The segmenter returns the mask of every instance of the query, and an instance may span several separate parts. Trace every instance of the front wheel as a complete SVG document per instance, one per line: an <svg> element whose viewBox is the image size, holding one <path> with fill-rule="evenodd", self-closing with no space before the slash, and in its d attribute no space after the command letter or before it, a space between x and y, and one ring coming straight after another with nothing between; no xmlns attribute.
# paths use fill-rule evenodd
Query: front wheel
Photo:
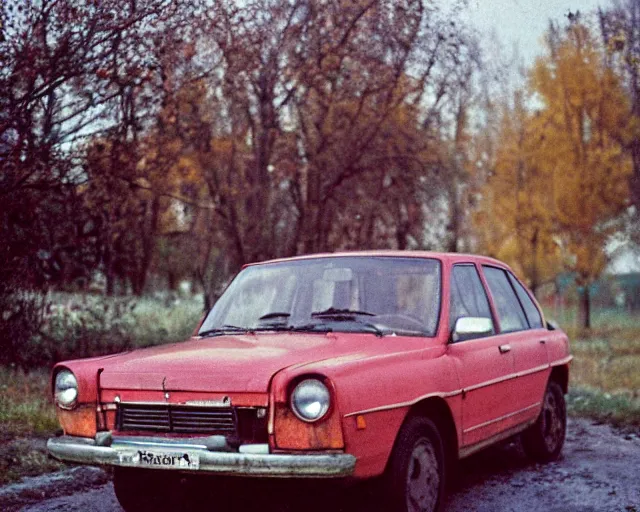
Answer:
<svg viewBox="0 0 640 512"><path fill-rule="evenodd" d="M536 422L522 434L522 443L526 454L535 461L546 463L557 459L562 450L566 434L566 425L567 421L564 394L559 384L554 381L550 381L545 392L542 410Z"/></svg>
<svg viewBox="0 0 640 512"><path fill-rule="evenodd" d="M416 417L409 420L401 429L388 466L386 475L387 495L392 510L396 512L434 512L440 509L444 498L445 480L445 468L444 445L436 424L428 418Z"/></svg>

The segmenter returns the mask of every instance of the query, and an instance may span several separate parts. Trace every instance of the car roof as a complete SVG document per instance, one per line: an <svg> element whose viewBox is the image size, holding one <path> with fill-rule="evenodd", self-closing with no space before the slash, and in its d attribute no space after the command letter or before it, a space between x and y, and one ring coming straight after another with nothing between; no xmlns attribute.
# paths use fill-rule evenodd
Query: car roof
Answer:
<svg viewBox="0 0 640 512"><path fill-rule="evenodd" d="M243 267L280 262L294 261L311 259L345 257L380 257L427 258L436 259L446 262L453 263L474 262L485 264L495 265L503 268L510 269L508 265L496 259L486 256L461 253L421 251L383 250L369 250L367 251L349 251L329 253L319 253L283 258L273 259L265 261L246 264Z"/></svg>

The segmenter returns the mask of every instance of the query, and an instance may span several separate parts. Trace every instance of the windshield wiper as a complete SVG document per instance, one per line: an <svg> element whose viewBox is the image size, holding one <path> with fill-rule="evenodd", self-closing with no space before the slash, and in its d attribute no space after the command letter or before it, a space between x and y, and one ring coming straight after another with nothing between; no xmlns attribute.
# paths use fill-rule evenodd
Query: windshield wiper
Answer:
<svg viewBox="0 0 640 512"><path fill-rule="evenodd" d="M364 321L356 317L359 316L376 316L376 314L366 311L346 309L340 309L332 307L326 310L317 312L312 312L310 316L313 318L325 319L329 321L342 322L353 322L366 328L371 332L381 337L388 333L373 323Z"/></svg>
<svg viewBox="0 0 640 512"><path fill-rule="evenodd" d="M208 337L230 333L243 332L241 333L253 332L254 329L226 324L222 326L223 327L206 330L198 333L198 336L204 337Z"/></svg>
<svg viewBox="0 0 640 512"><path fill-rule="evenodd" d="M364 327L365 327L375 334L376 336L381 337L388 333L382 330L381 328L374 324L369 322L364 322L360 320L356 319L351 320L355 322L356 322Z"/></svg>
<svg viewBox="0 0 640 512"><path fill-rule="evenodd" d="M324 333L329 332L333 332L332 328L323 323L309 323L307 324L297 325L291 326L291 330L295 332L319 332Z"/></svg>
<svg viewBox="0 0 640 512"><path fill-rule="evenodd" d="M331 307L323 311L312 312L310 316L312 317L321 318L325 317L329 318L340 317L351 317L359 315L364 316L376 316L376 314L369 312L360 310L344 309Z"/></svg>
<svg viewBox="0 0 640 512"><path fill-rule="evenodd" d="M262 325L252 329L253 332L274 331L292 331L294 326L290 326L284 323L272 323L268 324Z"/></svg>
<svg viewBox="0 0 640 512"><path fill-rule="evenodd" d="M264 320L278 318L288 318L290 315L290 313L284 312L272 312L264 315L263 315L257 319L260 320Z"/></svg>

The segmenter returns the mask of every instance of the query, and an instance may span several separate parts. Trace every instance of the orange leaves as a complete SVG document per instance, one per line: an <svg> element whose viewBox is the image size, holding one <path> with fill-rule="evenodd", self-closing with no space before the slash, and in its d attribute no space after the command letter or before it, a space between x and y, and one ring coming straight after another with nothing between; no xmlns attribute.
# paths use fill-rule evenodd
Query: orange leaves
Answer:
<svg viewBox="0 0 640 512"><path fill-rule="evenodd" d="M557 227L570 241L574 251L582 253L581 245L587 245L592 251L599 252L613 226L612 222L627 206L626 180L631 169L630 160L621 143L629 126L628 101L617 79L605 65L602 52L585 26L575 23L569 28L565 37L555 42L556 48L547 58L539 60L531 81L532 90L539 94L545 106L540 112L538 129L542 137L539 148L542 164L551 179ZM582 265L580 271L592 276L598 275L600 265L594 263L593 270ZM586 261L578 256L577 261Z"/></svg>
<svg viewBox="0 0 640 512"><path fill-rule="evenodd" d="M631 169L630 159L622 144L631 129L628 100L615 75L605 64L603 52L586 26L574 22L563 35L553 30L549 36L550 52L538 59L529 74L529 101L520 101L505 115L501 127L494 171L483 194L485 215L477 218L492 219L491 228L499 232L501 236L485 236L490 252L521 268L530 280L540 279L542 274L554 275L561 267L576 271L587 281L595 279L605 266L604 246L610 234L617 229L616 220L628 205L627 179Z"/></svg>

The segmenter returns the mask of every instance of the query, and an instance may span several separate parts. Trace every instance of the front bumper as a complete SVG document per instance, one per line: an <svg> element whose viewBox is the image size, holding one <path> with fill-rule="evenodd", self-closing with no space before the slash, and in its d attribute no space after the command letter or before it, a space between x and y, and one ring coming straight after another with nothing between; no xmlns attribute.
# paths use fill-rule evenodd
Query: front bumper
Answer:
<svg viewBox="0 0 640 512"><path fill-rule="evenodd" d="M59 460L78 463L161 469L187 472L260 477L304 477L321 478L344 477L353 475L356 459L353 455L341 453L321 454L269 454L267 445L243 445L236 451L231 449L220 435L207 438L179 439L130 437L115 437L85 438L70 436L62 436L49 439L47 445L50 454ZM167 466L149 466L135 461L130 455L140 450L145 451L173 452L184 450L199 455L199 468L178 468Z"/></svg>

